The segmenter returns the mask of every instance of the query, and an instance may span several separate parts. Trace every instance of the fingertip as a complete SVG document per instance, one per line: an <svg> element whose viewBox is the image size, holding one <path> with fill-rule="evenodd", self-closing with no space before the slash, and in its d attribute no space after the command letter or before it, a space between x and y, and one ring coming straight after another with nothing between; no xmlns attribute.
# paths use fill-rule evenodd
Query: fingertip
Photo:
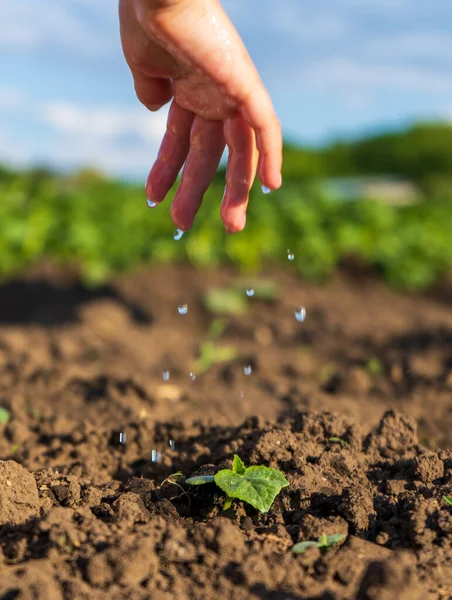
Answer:
<svg viewBox="0 0 452 600"><path fill-rule="evenodd" d="M179 203L173 201L170 210L170 216L173 223L177 228L184 232L188 231L192 227L193 221L187 213L187 212L183 213L179 208Z"/></svg>

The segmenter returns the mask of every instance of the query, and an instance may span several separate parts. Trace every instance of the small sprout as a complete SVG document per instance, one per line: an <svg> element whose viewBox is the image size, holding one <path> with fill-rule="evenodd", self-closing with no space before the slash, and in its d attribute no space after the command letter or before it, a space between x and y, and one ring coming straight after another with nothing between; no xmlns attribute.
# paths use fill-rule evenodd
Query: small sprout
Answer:
<svg viewBox="0 0 452 600"><path fill-rule="evenodd" d="M226 498L223 507L223 511L224 511L228 510L231 506L232 504L233 498L229 497L231 496L226 496Z"/></svg>
<svg viewBox="0 0 452 600"><path fill-rule="evenodd" d="M191 485L200 485L214 481L219 488L227 495L226 506L230 499L236 498L249 504L261 512L264 513L268 512L275 498L281 489L289 485L283 474L275 469L264 466L252 466L247 468L238 456L234 455L232 470L226 469L217 472L215 476L198 476L189 479L185 482Z"/></svg>
<svg viewBox="0 0 452 600"><path fill-rule="evenodd" d="M337 437L332 437L327 440L331 443L340 443L344 449L349 449L350 446L348 442L345 440L341 438Z"/></svg>
<svg viewBox="0 0 452 600"><path fill-rule="evenodd" d="M6 425L8 422L10 417L10 413L9 412L6 408L2 407L0 407L0 425Z"/></svg>
<svg viewBox="0 0 452 600"><path fill-rule="evenodd" d="M443 498L444 501L447 505L452 506L452 496L444 495Z"/></svg>
<svg viewBox="0 0 452 600"><path fill-rule="evenodd" d="M189 484L190 485L203 485L205 484L214 482L214 476L205 476L199 475L201 476L195 476L187 479L185 483Z"/></svg>
<svg viewBox="0 0 452 600"><path fill-rule="evenodd" d="M180 471L170 475L163 481L161 485L162 485L166 482L170 483L174 483L175 481L176 480L182 477L183 477L183 473Z"/></svg>
<svg viewBox="0 0 452 600"><path fill-rule="evenodd" d="M381 362L377 357L373 357L367 361L365 368L369 375L378 375L382 374L383 370L383 366Z"/></svg>
<svg viewBox="0 0 452 600"><path fill-rule="evenodd" d="M292 547L292 553L299 554L305 552L309 548L318 548L324 551L345 538L347 534L334 534L328 536L324 534L319 537L317 541L303 541L296 544Z"/></svg>

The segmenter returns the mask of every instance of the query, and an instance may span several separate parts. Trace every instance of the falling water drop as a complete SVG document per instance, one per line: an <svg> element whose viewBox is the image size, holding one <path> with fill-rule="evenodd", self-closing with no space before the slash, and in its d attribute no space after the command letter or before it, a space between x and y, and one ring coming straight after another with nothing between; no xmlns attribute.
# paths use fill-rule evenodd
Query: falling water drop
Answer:
<svg viewBox="0 0 452 600"><path fill-rule="evenodd" d="M295 317L298 322L302 322L305 320L306 316L306 308L302 306L299 306L295 311Z"/></svg>
<svg viewBox="0 0 452 600"><path fill-rule="evenodd" d="M164 381L168 381L170 378L170 374L169 370L164 370L162 374L163 379Z"/></svg>
<svg viewBox="0 0 452 600"><path fill-rule="evenodd" d="M174 450L175 448L175 440L171 439L169 441L169 447Z"/></svg>
<svg viewBox="0 0 452 600"><path fill-rule="evenodd" d="M178 311L180 315L186 315L188 312L188 308L187 304L180 304L178 307Z"/></svg>
<svg viewBox="0 0 452 600"><path fill-rule="evenodd" d="M120 432L119 435L119 443L123 445L125 445L127 440L127 434L124 432Z"/></svg>
<svg viewBox="0 0 452 600"><path fill-rule="evenodd" d="M252 371L252 366L248 364L244 366L244 374L247 376L251 375Z"/></svg>
<svg viewBox="0 0 452 600"><path fill-rule="evenodd" d="M287 256L289 261L293 261L295 257L295 256L289 248L287 251Z"/></svg>
<svg viewBox="0 0 452 600"><path fill-rule="evenodd" d="M255 292L253 288L249 288L247 289L246 290L246 295L249 297L255 296L254 295Z"/></svg>
<svg viewBox="0 0 452 600"><path fill-rule="evenodd" d="M157 205L157 203L147 198L146 201L149 208L155 208Z"/></svg>
<svg viewBox="0 0 452 600"><path fill-rule="evenodd" d="M268 194L272 191L269 188L263 185L262 185L261 189L264 194Z"/></svg>
<svg viewBox="0 0 452 600"><path fill-rule="evenodd" d="M194 372L190 372L190 374L189 375L191 380L194 381L195 381L196 377L195 373Z"/></svg>
<svg viewBox="0 0 452 600"><path fill-rule="evenodd" d="M161 458L161 454L158 450L154 449L152 449L151 454L151 462L156 463L160 462Z"/></svg>
<svg viewBox="0 0 452 600"><path fill-rule="evenodd" d="M184 234L184 231L180 229L176 229L175 233L174 231L173 239L177 241L181 239Z"/></svg>

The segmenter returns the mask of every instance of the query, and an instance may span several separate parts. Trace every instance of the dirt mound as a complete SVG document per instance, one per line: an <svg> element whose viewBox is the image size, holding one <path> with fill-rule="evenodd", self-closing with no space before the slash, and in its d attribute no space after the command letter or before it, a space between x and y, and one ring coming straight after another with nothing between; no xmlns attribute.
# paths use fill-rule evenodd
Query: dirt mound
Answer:
<svg viewBox="0 0 452 600"><path fill-rule="evenodd" d="M201 304L206 289L232 284L236 275L223 271L203 276L189 269L153 270L121 279L99 292L85 290L54 273L35 273L0 290L0 406L4 409L0 426L0 536L0 599L181 599L246 598L339 600L353 598L364 600L452 598L452 511L442 497L452 494L452 414L450 410L452 317L450 306L433 299L398 295L373 281L337 279L324 287L308 285L282 272L266 274L281 290L272 301L251 298L248 312L225 318L225 330L218 344L233 347L237 358L189 376L209 337L214 318ZM198 473L211 474L228 465L236 452L247 465L261 464L280 469L290 482L265 516L237 501L223 512L224 494L213 485L192 488L167 477L180 470L185 477ZM345 539L323 553L314 547L295 557L290 549L296 542L345 533ZM305 304L308 318L297 324L292 311ZM190 307L186 316L178 315L177 306L182 301ZM244 375L244 365L251 365L252 375ZM168 369L169 382L161 376Z"/></svg>
<svg viewBox="0 0 452 600"><path fill-rule="evenodd" d="M66 442L75 449L73 458L57 469L44 469L34 472L35 480L15 462L0 463L0 471L9 470L12 483L27 481L9 501L13 509L30 516L0 528L0 542L3 552L3 597L8 599L14 593L36 598L120 598L230 598L437 598L449 594L452 569L452 514L442 496L452 493L452 452L432 451L419 446L414 420L390 411L382 419L376 432L370 433L336 413L296 413L279 419L277 423L260 423L252 417L237 427L210 427L201 422L178 428L176 449L168 447L159 463L136 459L143 442L139 425L124 446L103 444L102 437L81 436L79 427L66 433ZM166 478L178 470L186 476L227 466L235 452L248 464L263 464L282 470L291 485L280 493L268 514L262 514L238 501L223 512L224 496L213 483L196 489ZM290 550L296 542L338 533L346 534L345 541L323 553L316 548L296 557ZM153 442L168 436L174 426L160 423L146 433ZM39 519L29 508L32 489L36 496L36 483L43 511ZM91 465L80 459L84 448L92 457Z"/></svg>

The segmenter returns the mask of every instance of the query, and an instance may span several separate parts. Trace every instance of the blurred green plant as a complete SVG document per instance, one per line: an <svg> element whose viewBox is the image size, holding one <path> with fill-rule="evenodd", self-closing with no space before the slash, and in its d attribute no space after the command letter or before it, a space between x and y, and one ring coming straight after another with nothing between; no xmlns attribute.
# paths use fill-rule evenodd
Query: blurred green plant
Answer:
<svg viewBox="0 0 452 600"><path fill-rule="evenodd" d="M323 149L300 149L288 144L285 149L284 187L266 197L256 184L252 189L246 230L239 235L227 236L218 215L224 184L218 176L208 190L193 230L175 243L169 212L173 191L162 206L151 210L146 207L143 188L129 183L112 181L93 171L84 171L68 177L59 176L42 169L19 173L0 167L0 278L9 278L42 259L51 259L63 265L77 264L85 284L97 285L117 273L151 263L188 262L200 268L216 268L220 265L234 265L249 277L265 264L285 264L306 278L321 280L349 258L357 258L362 265L375 269L393 286L409 290L422 290L441 280L452 268L452 176L452 125L420 124L405 131L389 133L346 143L335 143ZM393 173L409 178L430 196L424 201L404 207L369 201L339 202L325 197L316 181L322 177ZM234 300L223 295L211 298L212 310L220 312L221 303L234 305L237 311L246 309L248 299ZM294 261L287 261L287 248L294 252Z"/></svg>
<svg viewBox="0 0 452 600"><path fill-rule="evenodd" d="M235 360L239 355L238 351L232 346L218 344L218 341L224 331L226 325L224 321L217 319L212 322L206 338L200 348L199 358L194 362L193 369L197 375L203 374L216 364Z"/></svg>

